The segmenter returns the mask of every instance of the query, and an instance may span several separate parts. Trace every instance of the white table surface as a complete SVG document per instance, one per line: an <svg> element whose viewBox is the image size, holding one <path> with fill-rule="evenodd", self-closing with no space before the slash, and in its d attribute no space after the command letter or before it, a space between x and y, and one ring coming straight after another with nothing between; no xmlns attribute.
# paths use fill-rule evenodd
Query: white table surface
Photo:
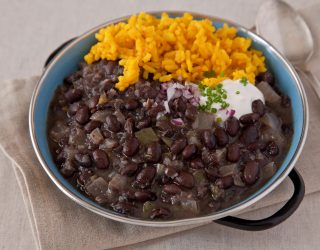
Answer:
<svg viewBox="0 0 320 250"><path fill-rule="evenodd" d="M110 19L140 11L163 10L189 10L229 19L248 27L253 25L257 9L264 0L219 0L190 0L186 1L170 0L133 0L129 1L121 0L92 0L88 1L64 0L47 1L41 0L20 1L16 0L0 0L0 79L8 79L26 77L40 74L45 60L52 50L69 38L76 36L97 25ZM211 244L217 249L305 249L310 250L319 249L320 241L318 234L320 223L320 193L315 193L307 197L292 218L273 230L267 232L251 233L210 225L202 228L139 244L124 249L208 249ZM0 249L35 249L32 233L19 189L9 162L5 158L0 152L0 179L4 177L11 179L10 185L3 186L0 182L0 234L4 240L0 242ZM308 7L320 2L320 0L290 0L291 5L298 9ZM249 215L255 217L261 216L260 212ZM222 235L230 235L227 241ZM275 208L271 208L267 212L271 212Z"/></svg>

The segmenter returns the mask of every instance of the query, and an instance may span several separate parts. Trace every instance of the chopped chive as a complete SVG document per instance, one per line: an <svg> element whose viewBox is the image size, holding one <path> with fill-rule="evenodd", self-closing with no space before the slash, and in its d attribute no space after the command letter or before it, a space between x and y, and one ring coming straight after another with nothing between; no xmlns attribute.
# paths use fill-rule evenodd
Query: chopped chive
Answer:
<svg viewBox="0 0 320 250"><path fill-rule="evenodd" d="M203 76L207 78L211 78L216 76L216 72L212 70L213 71L205 71L203 74Z"/></svg>
<svg viewBox="0 0 320 250"><path fill-rule="evenodd" d="M237 96L239 93L240 95L240 91L236 91Z"/></svg>
<svg viewBox="0 0 320 250"><path fill-rule="evenodd" d="M248 79L246 77L242 77L240 80L240 84L241 82L245 87L248 83Z"/></svg>
<svg viewBox="0 0 320 250"><path fill-rule="evenodd" d="M221 77L224 77L225 76L225 72L223 70L220 74Z"/></svg>
<svg viewBox="0 0 320 250"><path fill-rule="evenodd" d="M212 108L211 111L213 113L217 113L217 109L216 108Z"/></svg>
<svg viewBox="0 0 320 250"><path fill-rule="evenodd" d="M222 122L222 118L220 117L219 116L216 120L217 123L221 123Z"/></svg>

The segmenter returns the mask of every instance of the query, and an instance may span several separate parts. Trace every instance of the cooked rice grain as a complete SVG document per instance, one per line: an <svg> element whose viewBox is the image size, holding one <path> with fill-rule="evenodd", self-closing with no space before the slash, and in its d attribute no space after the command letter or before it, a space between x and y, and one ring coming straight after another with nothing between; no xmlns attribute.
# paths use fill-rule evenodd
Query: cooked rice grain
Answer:
<svg viewBox="0 0 320 250"><path fill-rule="evenodd" d="M144 13L140 13L129 18L127 23L122 22L100 29L96 36L98 41L84 58L86 62L90 64L101 59L114 60L120 60L120 65L124 66L124 74L120 77L116 87L121 91L125 90L128 86L134 84L138 81L140 73L146 79L152 74L154 80L165 82L174 79L186 80L194 82L201 82L207 86L214 87L223 80L228 78L235 79L246 77L251 83L255 83L255 76L260 73L266 71L265 60L262 52L250 48L251 44L251 39L237 36L237 29L224 24L222 28L216 30L209 19L194 20L192 14L186 13L181 17L171 18L164 12L160 18ZM203 75L207 71L214 71L215 75L207 78Z"/></svg>

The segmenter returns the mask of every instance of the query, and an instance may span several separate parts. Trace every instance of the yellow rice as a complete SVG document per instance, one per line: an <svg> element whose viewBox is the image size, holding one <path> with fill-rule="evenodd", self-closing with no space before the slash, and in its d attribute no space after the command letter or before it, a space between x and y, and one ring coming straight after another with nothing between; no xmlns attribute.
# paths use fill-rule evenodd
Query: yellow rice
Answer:
<svg viewBox="0 0 320 250"><path fill-rule="evenodd" d="M84 58L86 62L90 64L101 59L114 60L120 60L120 65L124 66L124 73L116 84L116 88L122 91L138 81L140 73L146 80L152 72L153 79L162 82L178 79L202 83L213 88L224 79L239 79L245 76L251 83L255 83L255 76L260 73L266 71L265 60L262 52L250 48L251 44L251 39L237 36L237 29L224 24L222 28L216 30L209 19L199 20L194 20L192 15L186 13L180 18L171 18L164 12L160 19L145 13L129 17L128 23L122 22L100 29L96 36L98 41ZM209 78L204 77L208 71L212 72Z"/></svg>

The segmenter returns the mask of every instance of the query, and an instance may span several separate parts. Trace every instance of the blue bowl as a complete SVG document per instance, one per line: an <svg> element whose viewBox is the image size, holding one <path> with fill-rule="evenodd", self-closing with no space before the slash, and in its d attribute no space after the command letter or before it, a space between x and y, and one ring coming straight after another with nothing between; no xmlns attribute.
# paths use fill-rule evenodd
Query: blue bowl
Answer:
<svg viewBox="0 0 320 250"><path fill-rule="evenodd" d="M80 36L68 45L57 54L45 69L35 90L31 101L29 119L30 134L36 154L42 166L51 179L58 187L64 193L73 200L90 210L103 216L120 221L135 224L151 226L172 226L189 224L218 219L231 214L235 214L257 201L273 190L290 172L298 158L306 138L308 123L308 108L304 89L294 69L284 58L280 53L267 42L260 37L246 29L238 25L228 21L192 13L195 18L209 18L213 23L215 27L219 28L225 23L238 28L238 35L251 38L253 42L252 47L263 52L266 58L268 68L273 72L278 84L279 89L284 93L289 96L292 102L294 132L291 145L288 153L275 175L260 189L249 197L233 206L211 214L194 218L166 221L151 221L127 217L102 207L86 197L70 184L60 173L57 166L55 164L49 149L47 135L47 118L49 106L51 100L57 87L62 83L64 78L77 70L79 64L83 59L84 55L88 53L92 45L96 43L95 34L99 29L112 23L116 23L120 21L124 21L128 18L126 17L111 21L93 29ZM168 12L172 16L181 16L182 12ZM161 12L156 12L155 15L160 15Z"/></svg>

